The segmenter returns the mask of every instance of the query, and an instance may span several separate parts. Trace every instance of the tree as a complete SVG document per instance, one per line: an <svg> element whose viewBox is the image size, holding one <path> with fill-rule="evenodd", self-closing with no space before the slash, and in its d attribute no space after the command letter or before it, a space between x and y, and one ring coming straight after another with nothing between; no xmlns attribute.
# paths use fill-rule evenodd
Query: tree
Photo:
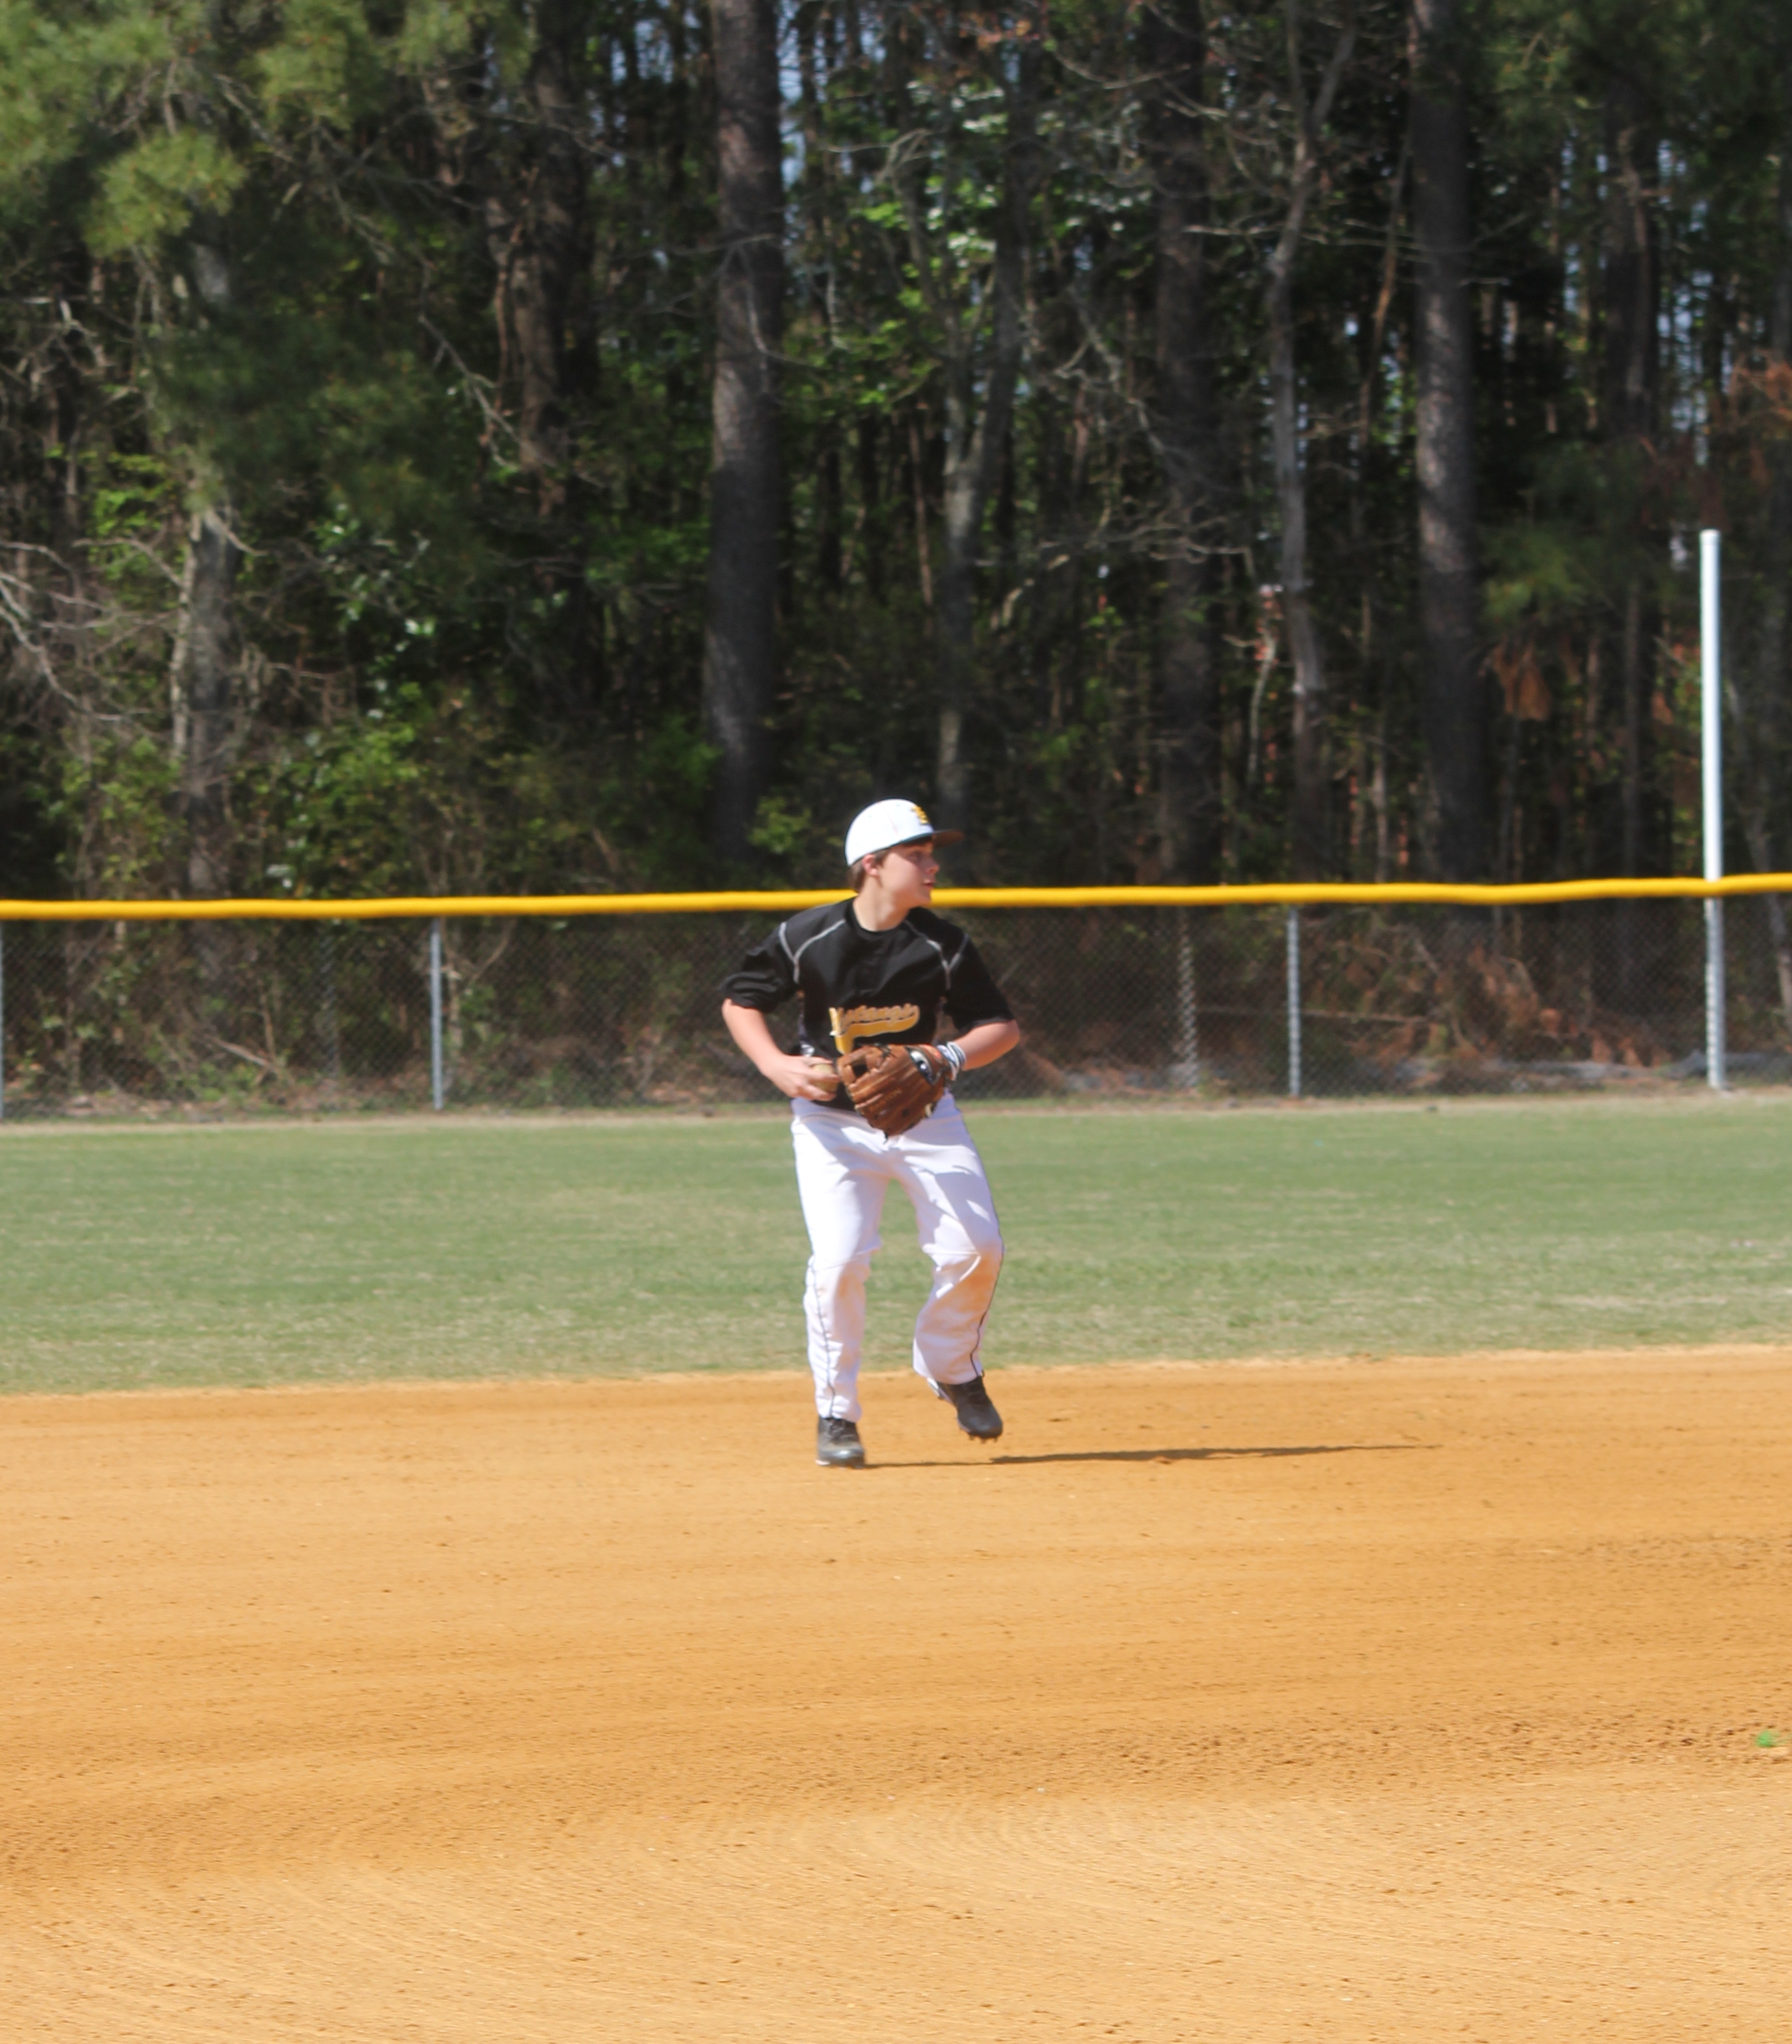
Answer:
<svg viewBox="0 0 1792 2044"><path fill-rule="evenodd" d="M75 253L87 259L86 291L97 265L122 257L136 270L144 308L136 336L145 423L163 482L181 502L182 555L166 677L182 884L194 895L221 892L229 867L228 797L240 651L236 591L242 559L227 440L193 394L232 351L237 312L228 215L246 178L239 68L254 47L224 16L120 6L79 19L65 36L43 36L34 24L10 25L26 86L13 110L32 145L14 159L13 206L26 218L57 186L77 202ZM93 586L71 532L56 571L72 587ZM209 978L215 977L222 940L209 928L199 943Z"/></svg>
<svg viewBox="0 0 1792 2044"><path fill-rule="evenodd" d="M1777 129L1778 182L1775 194L1777 240L1772 263L1763 351L1733 380L1735 421L1742 430L1748 467L1763 477L1754 574L1745 582L1752 628L1736 635L1744 648L1741 688L1732 674L1728 691L1742 836L1756 871L1774 871L1785 839L1776 825L1782 821L1792 688L1792 37L1782 27L1774 126ZM1769 895L1764 905L1785 1027L1792 1035L1792 936L1782 897Z"/></svg>
<svg viewBox="0 0 1792 2044"><path fill-rule="evenodd" d="M781 188L770 0L435 0L428 6L221 0L0 3L0 841L44 891L689 886L741 873L831 878L843 814L899 787L976 813L977 864L990 879L1280 878L1289 871L1544 877L1686 862L1698 823L1688 794L1696 524L1726 530L1736 824L1757 863L1792 844L1787 339L1786 9L1774 0L1284 0L1275 7L798 4L788 11L792 179ZM1500 759L1479 726L1481 651L1506 692Z"/></svg>
<svg viewBox="0 0 1792 2044"><path fill-rule="evenodd" d="M1293 276L1307 217L1319 174L1321 138L1355 43L1354 25L1347 21L1337 37L1315 94L1309 99L1303 77L1299 0L1285 0L1287 86L1291 133L1284 216L1268 259L1264 298L1268 324L1271 437L1276 494L1280 521L1281 608L1294 672L1294 867L1299 878L1318 878L1326 866L1326 773L1325 736L1328 705L1325 658L1313 605L1308 548L1307 487L1303 467L1295 339Z"/></svg>
<svg viewBox="0 0 1792 2044"><path fill-rule="evenodd" d="M766 732L777 670L777 607L780 519L779 353L782 339L783 217L776 12L772 0L714 0L719 262L717 286L709 555L704 678L705 723L719 755L712 820L712 842L718 858L739 864L749 858L754 820L766 781Z"/></svg>
<svg viewBox="0 0 1792 2044"><path fill-rule="evenodd" d="M1142 15L1141 39L1155 216L1155 364L1157 382L1156 427L1170 528L1161 613L1159 827L1165 878L1208 882L1218 876L1222 820L1217 651L1212 612L1221 486L1207 244L1209 207L1202 75L1206 42L1200 0L1160 0Z"/></svg>
<svg viewBox="0 0 1792 2044"><path fill-rule="evenodd" d="M1469 275L1472 234L1469 206L1468 106L1463 79L1464 21L1458 0L1414 0L1411 22L1411 126L1415 241L1415 420L1422 717L1437 814L1437 866L1440 878L1470 882L1487 877L1485 728L1476 538L1475 396Z"/></svg>
<svg viewBox="0 0 1792 2044"><path fill-rule="evenodd" d="M1647 818L1648 753L1656 621L1650 599L1650 554L1660 543L1651 532L1645 471L1654 458L1659 411L1659 259L1652 202L1656 144L1644 90L1634 77L1621 68L1607 82L1604 102L1606 172L1605 328L1603 407L1606 434L1629 501L1636 551L1619 594L1617 641L1621 777L1618 870L1629 874L1648 870Z"/></svg>
<svg viewBox="0 0 1792 2044"><path fill-rule="evenodd" d="M581 0L533 0L528 25L531 45L513 108L501 128L511 131L512 147L491 150L482 196L484 224L497 281L496 316L501 338L514 354L520 394L517 421L517 465L537 482L540 508L551 514L564 500L571 452L572 373L586 322L580 301L589 294L589 182L586 140L592 117L585 54L591 9Z"/></svg>
<svg viewBox="0 0 1792 2044"><path fill-rule="evenodd" d="M942 824L961 831L971 822L972 786L965 728L973 693L977 548L1007 436L1023 348L1029 220L1038 169L1035 125L1044 52L1037 10L1025 5L978 28L952 11L933 29L934 47L911 51L909 37L928 33L918 21L892 37L892 54L911 113L923 117L891 143L887 174L900 204L911 271L938 339L945 421L941 559L935 616L938 672L937 805Z"/></svg>

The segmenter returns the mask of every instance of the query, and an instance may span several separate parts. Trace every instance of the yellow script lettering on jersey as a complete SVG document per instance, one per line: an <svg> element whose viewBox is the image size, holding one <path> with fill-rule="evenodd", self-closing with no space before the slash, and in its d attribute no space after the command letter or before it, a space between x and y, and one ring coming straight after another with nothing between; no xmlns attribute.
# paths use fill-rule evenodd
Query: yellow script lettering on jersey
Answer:
<svg viewBox="0 0 1792 2044"><path fill-rule="evenodd" d="M897 1033L914 1027L919 1020L919 1005L911 1003L881 1007L865 1006L847 1009L830 1008L831 1026L839 1055L845 1057L858 1042L864 1039Z"/></svg>

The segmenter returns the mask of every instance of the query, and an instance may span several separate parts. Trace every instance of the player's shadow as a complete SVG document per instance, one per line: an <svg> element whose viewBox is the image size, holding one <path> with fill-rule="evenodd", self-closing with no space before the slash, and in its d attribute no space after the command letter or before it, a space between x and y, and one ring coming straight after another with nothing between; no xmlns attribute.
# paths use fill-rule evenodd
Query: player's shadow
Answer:
<svg viewBox="0 0 1792 2044"><path fill-rule="evenodd" d="M1355 1454L1414 1451L1433 1444L1414 1442L1386 1443L1326 1444L1248 1447L1146 1447L1128 1449L1054 1451L1029 1454L994 1453L986 1458L988 1464L1013 1466L1059 1464L1161 1464L1238 1458L1272 1458ZM962 1461L879 1461L873 1466L887 1468L931 1468L965 1466Z"/></svg>

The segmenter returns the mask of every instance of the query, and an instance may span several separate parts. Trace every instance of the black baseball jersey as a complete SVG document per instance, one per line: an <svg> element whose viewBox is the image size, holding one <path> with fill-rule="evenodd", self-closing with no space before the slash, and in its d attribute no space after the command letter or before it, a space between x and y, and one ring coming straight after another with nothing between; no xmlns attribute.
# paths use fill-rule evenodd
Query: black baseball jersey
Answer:
<svg viewBox="0 0 1792 2044"><path fill-rule="evenodd" d="M968 934L928 909L915 909L889 931L874 932L861 926L848 901L799 912L754 947L723 983L724 997L737 1005L769 1012L800 993L799 1051L831 1058L859 1042L928 1043L937 1041L942 1012L961 1034L984 1022L1011 1019L1011 1011Z"/></svg>

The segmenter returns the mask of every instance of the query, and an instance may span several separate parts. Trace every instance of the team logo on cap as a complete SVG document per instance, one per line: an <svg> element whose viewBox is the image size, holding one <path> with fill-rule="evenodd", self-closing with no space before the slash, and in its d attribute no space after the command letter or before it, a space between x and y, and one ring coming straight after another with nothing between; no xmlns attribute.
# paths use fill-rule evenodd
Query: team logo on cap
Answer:
<svg viewBox="0 0 1792 2044"><path fill-rule="evenodd" d="M846 863L850 867L865 855L884 851L897 846L931 838L940 847L960 842L961 832L937 830L924 810L908 797L891 797L876 802L858 814L847 833L845 847Z"/></svg>

